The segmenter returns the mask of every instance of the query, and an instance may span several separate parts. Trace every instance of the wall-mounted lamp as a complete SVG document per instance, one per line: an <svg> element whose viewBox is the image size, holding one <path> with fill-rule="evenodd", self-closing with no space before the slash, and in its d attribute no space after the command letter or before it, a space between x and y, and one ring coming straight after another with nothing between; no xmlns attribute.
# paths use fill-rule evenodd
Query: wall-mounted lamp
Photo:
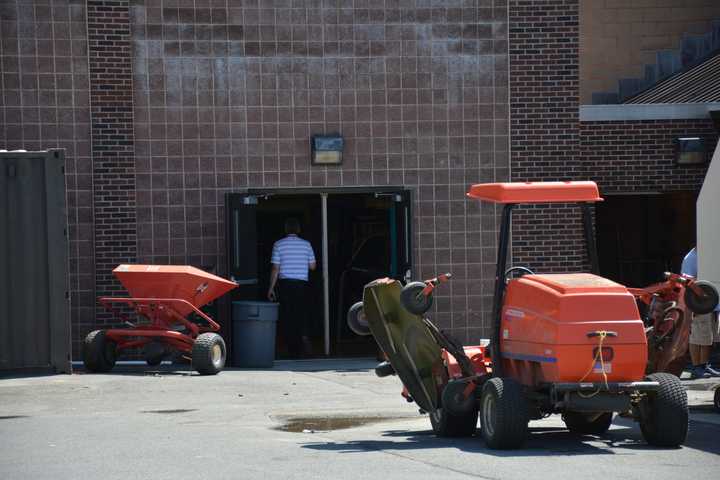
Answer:
<svg viewBox="0 0 720 480"><path fill-rule="evenodd" d="M342 153L344 146L344 138L339 134L330 134L328 135L315 135L311 137L311 161L312 165L340 165L342 162Z"/></svg>
<svg viewBox="0 0 720 480"><path fill-rule="evenodd" d="M699 165L707 163L707 154L704 141L701 137L680 137L675 140L676 150L676 154L675 161L677 165Z"/></svg>

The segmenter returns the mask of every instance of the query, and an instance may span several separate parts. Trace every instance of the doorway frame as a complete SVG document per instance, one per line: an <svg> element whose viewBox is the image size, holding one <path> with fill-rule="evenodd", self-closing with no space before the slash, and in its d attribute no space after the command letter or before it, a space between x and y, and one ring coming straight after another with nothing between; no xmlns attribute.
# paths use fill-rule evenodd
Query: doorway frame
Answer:
<svg viewBox="0 0 720 480"><path fill-rule="evenodd" d="M327 200L330 195L345 194L383 194L408 193L408 214L407 223L403 226L407 229L406 246L409 264L414 268L413 233L413 203L415 191L412 187L397 185L399 186L356 186L334 187L286 187L248 188L228 193L249 195L258 197L280 195L284 196L301 195L319 195L321 200L322 248L323 296L323 317L324 355L330 356L330 330L329 277L327 204Z"/></svg>

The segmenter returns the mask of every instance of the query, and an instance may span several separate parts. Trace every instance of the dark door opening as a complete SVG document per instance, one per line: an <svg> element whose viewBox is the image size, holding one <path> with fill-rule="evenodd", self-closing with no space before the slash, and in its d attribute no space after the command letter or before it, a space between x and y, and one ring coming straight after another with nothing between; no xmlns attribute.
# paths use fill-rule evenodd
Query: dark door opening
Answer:
<svg viewBox="0 0 720 480"><path fill-rule="evenodd" d="M345 314L353 303L361 300L364 285L375 278L387 276L403 279L411 266L410 203L409 191L400 191L396 193L327 193L327 233L328 315L326 328L324 286L323 243L323 196L319 193L306 193L230 194L227 198L227 253L229 274L241 286L230 295L229 301L242 300L265 301L270 277L271 254L274 242L283 237L285 220L290 217L299 218L302 230L300 236L311 243L317 262L317 269L310 273L309 334L312 344L311 356L325 355L325 338L329 336L329 352L335 356L373 355L377 352L374 340L369 337L358 337L346 327ZM275 358L289 358L285 340L278 334ZM223 324L225 336L231 336L231 322L229 318ZM229 305L224 311L229 316Z"/></svg>
<svg viewBox="0 0 720 480"><path fill-rule="evenodd" d="M271 195L259 199L257 214L257 248L259 288L259 300L265 301L270 278L272 248L275 242L285 237L284 226L286 219L295 218L299 220L301 228L300 237L310 242L316 259L317 267L315 271L309 272L309 295L306 300L308 336L312 344L312 350L309 355L314 356L322 354L323 337L323 290L322 267L322 237L321 199L319 195ZM282 337L282 328L279 327L276 348L276 358L289 358L286 339ZM289 321L280 317L280 322Z"/></svg>
<svg viewBox="0 0 720 480"><path fill-rule="evenodd" d="M330 326L333 354L345 356L377 353L375 341L370 337L360 337L349 330L345 321L347 312L352 304L362 299L364 285L375 279L383 277L403 278L410 267L406 217L409 213L407 198L401 193L383 194L341 194L328 196L328 215Z"/></svg>
<svg viewBox="0 0 720 480"><path fill-rule="evenodd" d="M696 243L696 203L698 192L690 191L679 191L659 194L631 195L607 195L604 202L596 203L596 225L600 271L602 275L627 286L641 287L661 280L664 271L679 272L683 257Z"/></svg>

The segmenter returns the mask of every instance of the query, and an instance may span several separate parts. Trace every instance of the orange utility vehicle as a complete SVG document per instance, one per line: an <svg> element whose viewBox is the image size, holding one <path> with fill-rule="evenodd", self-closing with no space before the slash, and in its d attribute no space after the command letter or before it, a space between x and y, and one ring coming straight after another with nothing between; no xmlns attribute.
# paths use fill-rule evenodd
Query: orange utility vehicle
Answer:
<svg viewBox="0 0 720 480"><path fill-rule="evenodd" d="M216 374L224 367L227 354L224 340L217 332L221 327L200 308L235 288L237 284L190 266L156 265L120 265L112 271L131 296L127 297L102 297L98 299L99 303L112 312L130 328L91 331L85 339L83 347L83 359L86 370L93 372L106 372L112 369L120 352L132 348L142 348L148 365L154 366L173 353L177 353L190 359L195 370L202 374ZM134 323L126 315L128 308L135 312L138 321Z"/></svg>
<svg viewBox="0 0 720 480"><path fill-rule="evenodd" d="M372 333L391 362L375 369L379 376L397 372L403 381L406 398L415 400L429 415L435 433L445 436L472 435L479 415L483 438L490 448L517 448L526 440L528 421L557 413L573 433L602 434L609 429L614 411L636 418L648 444L673 447L684 443L688 427L687 395L677 376L666 373L645 374L648 357L646 333L633 293L624 286L598 275L598 263L591 217L591 204L602 200L595 182L539 182L535 183L501 183L472 185L468 197L503 205L497 260L493 309L493 331L490 346L458 346L421 315L431 307L433 288L442 281L412 282L404 287L397 300L390 279L378 280L366 286L362 301L349 312L348 321L357 333ZM593 273L536 274L526 266L507 267L512 211L518 204L577 203L581 208L588 255ZM429 338L441 348L440 356L425 339ZM401 303L403 312L396 310Z"/></svg>
<svg viewBox="0 0 720 480"><path fill-rule="evenodd" d="M609 429L614 412L631 412L638 421L645 439L651 444L669 446L681 445L686 438L688 423L687 395L678 377L664 373L651 374L646 379L647 340L634 295L625 287L597 275L598 263L590 207L601 199L595 182L486 183L472 186L468 194L470 198L503 204L494 298L494 328L491 346L492 378L483 385L480 406L480 415L484 439L493 447L516 447L525 439L528 418L539 418L549 413L561 413L570 431L599 434ZM582 210L583 227L592 273L535 275L528 267L516 266L506 269L512 210L517 204L545 204L549 203L579 203ZM519 278L509 279L514 272L522 273Z"/></svg>

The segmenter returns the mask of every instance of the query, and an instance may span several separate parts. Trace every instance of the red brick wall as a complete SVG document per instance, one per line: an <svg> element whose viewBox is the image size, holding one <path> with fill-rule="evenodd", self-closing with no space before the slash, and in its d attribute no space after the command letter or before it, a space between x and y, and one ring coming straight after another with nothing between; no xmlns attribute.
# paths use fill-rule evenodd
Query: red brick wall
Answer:
<svg viewBox="0 0 720 480"><path fill-rule="evenodd" d="M674 139L681 136L699 136L705 139L708 150L713 152L717 141L717 132L714 127L712 120L702 120L614 121L610 122L581 122L581 152L584 176L600 183L603 193L616 192L665 191L680 190L700 190L708 166L676 166L675 161Z"/></svg>
<svg viewBox="0 0 720 480"><path fill-rule="evenodd" d="M709 150L713 149L718 136L710 120L635 121L618 122L579 122L579 108L578 61L579 57L578 0L516 0L509 3L511 156L511 177L513 181L597 180L602 193L684 190L699 190L705 177L706 167L679 167L674 164L674 138L684 135L698 135L706 138ZM578 208L553 205L519 209L514 216L512 254L514 264L527 266L541 272L583 271L589 267Z"/></svg>
<svg viewBox="0 0 720 480"><path fill-rule="evenodd" d="M133 117L132 65L130 39L129 8L128 1L88 0L87 5L87 22L89 61L92 147L93 163L93 191L96 294L100 296L118 293L123 290L110 272L120 263L135 262L137 255L135 188L135 169ZM98 308L97 324L110 317Z"/></svg>
<svg viewBox="0 0 720 480"><path fill-rule="evenodd" d="M546 181L575 179L581 176L579 153L579 62L579 11L578 0L511 0L509 4L511 160L511 181ZM586 264L579 209L560 205L519 208L514 214L512 234L512 257L514 265L524 265L541 272L566 271L583 269Z"/></svg>

